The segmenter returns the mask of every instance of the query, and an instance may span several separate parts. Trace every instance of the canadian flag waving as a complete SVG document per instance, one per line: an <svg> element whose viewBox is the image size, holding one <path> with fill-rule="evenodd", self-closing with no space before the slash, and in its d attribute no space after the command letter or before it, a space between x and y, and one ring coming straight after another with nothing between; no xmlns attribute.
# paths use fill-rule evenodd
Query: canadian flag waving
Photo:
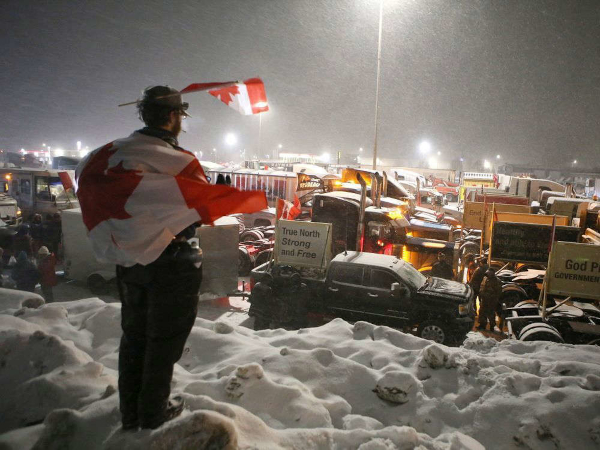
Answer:
<svg viewBox="0 0 600 450"><path fill-rule="evenodd" d="M297 196L295 194L293 203L283 199L278 199L276 211L278 219L293 220L300 215L301 211L300 202Z"/></svg>
<svg viewBox="0 0 600 450"><path fill-rule="evenodd" d="M197 91L207 90L209 94L220 100L227 105L245 115L250 115L268 111L269 109L264 84L260 78L253 78L238 82L210 83L194 83L189 85L180 91L180 94L184 94Z"/></svg>
<svg viewBox="0 0 600 450"><path fill-rule="evenodd" d="M161 139L135 132L128 138L117 140L91 152L78 166L76 172L77 193L83 218L97 260L128 266L138 263L144 265L154 262L177 234L190 225L200 220L207 225L222 216L234 213L251 213L268 207L265 193L257 191L239 191L226 185L210 185L198 160L189 152L176 149Z"/></svg>

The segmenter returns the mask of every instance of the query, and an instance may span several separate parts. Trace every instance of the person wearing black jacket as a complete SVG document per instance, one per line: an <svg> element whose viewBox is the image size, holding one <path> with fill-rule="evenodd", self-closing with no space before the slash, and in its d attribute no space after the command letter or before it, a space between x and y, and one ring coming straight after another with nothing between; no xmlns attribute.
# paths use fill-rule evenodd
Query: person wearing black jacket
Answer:
<svg viewBox="0 0 600 450"><path fill-rule="evenodd" d="M439 252L437 261L432 265L431 276L436 277L452 280L454 277L453 269L446 261L445 256L443 252Z"/></svg>
<svg viewBox="0 0 600 450"><path fill-rule="evenodd" d="M146 265L136 264L130 267L117 265L117 279L122 306L121 315L122 335L119 352L119 391L123 430L154 429L182 413L184 403L181 397L169 398L174 364L180 359L197 314L198 295L202 277L199 250L191 247L187 240L195 236L196 224L192 224L179 233L156 260ZM142 135L165 141L176 151L183 151L176 138L181 130L181 122L186 115L187 103L182 103L180 95L172 95L178 91L166 86L156 86L145 90L143 99L138 105L138 113L146 125L131 136ZM149 141L140 139L140 147ZM150 202L148 208L153 208Z"/></svg>
<svg viewBox="0 0 600 450"><path fill-rule="evenodd" d="M33 292L35 291L35 287L41 276L34 263L29 260L25 251L21 251L18 255L17 262L13 268L11 276L15 282L18 290Z"/></svg>

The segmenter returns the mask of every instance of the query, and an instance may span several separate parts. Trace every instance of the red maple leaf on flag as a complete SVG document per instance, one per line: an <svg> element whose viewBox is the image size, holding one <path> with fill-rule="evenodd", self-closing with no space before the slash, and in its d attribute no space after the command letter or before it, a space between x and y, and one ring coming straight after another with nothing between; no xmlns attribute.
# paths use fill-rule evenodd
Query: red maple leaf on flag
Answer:
<svg viewBox="0 0 600 450"><path fill-rule="evenodd" d="M127 219L131 217L125 209L125 204L143 177L137 171L125 169L121 161L116 167L108 168L108 160L118 149L112 149L114 143L109 143L100 149L85 166L80 176L80 186L77 194L81 208L85 213L83 217L84 222L89 231L105 220L112 219Z"/></svg>
<svg viewBox="0 0 600 450"><path fill-rule="evenodd" d="M210 94L219 99L224 103L228 105L233 101L232 95L233 96L240 94L239 89L237 85L233 85L224 88L212 90L209 91Z"/></svg>

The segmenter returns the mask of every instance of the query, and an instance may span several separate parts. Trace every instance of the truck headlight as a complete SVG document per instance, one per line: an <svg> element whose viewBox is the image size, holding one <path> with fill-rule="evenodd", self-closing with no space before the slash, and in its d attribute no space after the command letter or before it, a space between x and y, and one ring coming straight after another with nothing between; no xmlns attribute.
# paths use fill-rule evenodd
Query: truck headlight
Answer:
<svg viewBox="0 0 600 450"><path fill-rule="evenodd" d="M462 303L464 304L459 304L459 315L465 315L469 314L470 306L469 308L469 303Z"/></svg>

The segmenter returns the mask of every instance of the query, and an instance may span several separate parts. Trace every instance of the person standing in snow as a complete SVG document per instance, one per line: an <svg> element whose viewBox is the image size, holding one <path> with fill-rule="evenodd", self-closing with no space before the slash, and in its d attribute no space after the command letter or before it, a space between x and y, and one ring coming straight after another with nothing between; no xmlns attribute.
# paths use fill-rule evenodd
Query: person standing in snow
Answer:
<svg viewBox="0 0 600 450"><path fill-rule="evenodd" d="M437 257L437 261L432 265L431 276L436 277L452 280L454 277L453 269L447 261L445 256L443 252L439 252Z"/></svg>
<svg viewBox="0 0 600 450"><path fill-rule="evenodd" d="M30 233L32 240L32 254L37 254L38 250L42 245L42 216L39 214L34 214L32 222L30 226Z"/></svg>
<svg viewBox="0 0 600 450"><path fill-rule="evenodd" d="M35 287L40 278L40 274L33 262L30 261L25 251L21 251L18 255L16 264L13 267L11 276L15 282L18 290L33 292L35 291Z"/></svg>
<svg viewBox="0 0 600 450"><path fill-rule="evenodd" d="M465 261L465 265L467 272L467 283L470 283L474 273L477 268L477 264L475 260L474 254L470 253L466 255Z"/></svg>
<svg viewBox="0 0 600 450"><path fill-rule="evenodd" d="M180 359L197 314L198 295L202 276L201 267L197 267L199 252L191 247L187 240L194 237L197 224L191 224L177 234L156 260L146 265L136 264L129 266L117 265L116 270L121 305L121 324L123 333L119 350L119 391L123 430L154 429L181 414L184 407L183 399L179 396L169 400L174 364ZM177 91L167 86L156 86L145 90L143 98L138 104L139 117L147 126L131 135L128 139L129 144L140 152L163 152L166 158L183 150L178 144L177 138L182 128L182 121L187 115L188 103L183 103ZM95 180L84 177L87 160L83 160L78 170L81 175L79 182L79 190L86 188L86 183L92 184ZM147 208L151 212L154 204L148 200Z"/></svg>
<svg viewBox="0 0 600 450"><path fill-rule="evenodd" d="M493 331L496 324L495 321L495 315L500 299L502 292L502 284L500 280L496 275L494 269L489 268L481 285L481 288L479 294L481 300L479 316L479 329L482 330L486 328L488 321L489 323L489 330Z"/></svg>
<svg viewBox="0 0 600 450"><path fill-rule="evenodd" d="M485 258L480 258L478 262L478 267L474 271L469 283L472 288L474 292L475 298L479 295L480 290L482 282L488 269Z"/></svg>
<svg viewBox="0 0 600 450"><path fill-rule="evenodd" d="M42 293L46 303L54 302L53 291L53 287L57 285L56 268L56 258L54 254L50 252L46 245L39 248L37 262L38 266L38 270L40 273L40 282Z"/></svg>
<svg viewBox="0 0 600 450"><path fill-rule="evenodd" d="M18 255L22 252L24 252L28 258L32 256L32 239L30 235L30 228L28 224L23 224L19 228L15 237L14 238L14 243L13 247L14 251L14 254Z"/></svg>

